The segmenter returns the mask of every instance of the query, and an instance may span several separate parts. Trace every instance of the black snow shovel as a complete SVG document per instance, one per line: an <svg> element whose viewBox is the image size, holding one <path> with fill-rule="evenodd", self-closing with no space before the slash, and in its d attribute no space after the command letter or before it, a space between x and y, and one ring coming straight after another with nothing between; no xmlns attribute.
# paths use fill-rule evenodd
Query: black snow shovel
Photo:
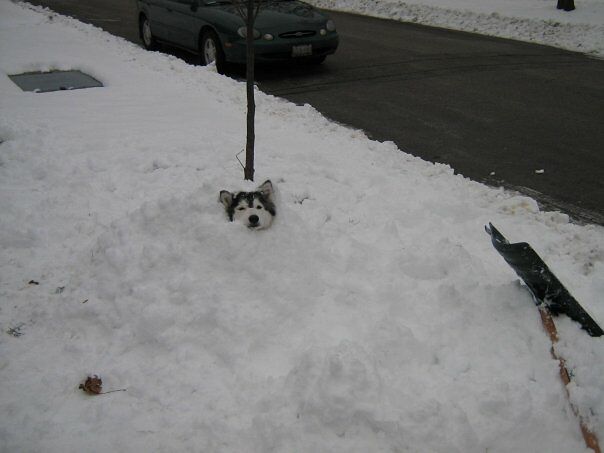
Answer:
<svg viewBox="0 0 604 453"><path fill-rule="evenodd" d="M511 244L491 223L484 228L490 236L494 247L525 283L532 294L537 307L544 304L552 315L565 314L575 321L579 323L584 330L593 337L601 337L604 332L591 316L587 313L550 270L545 263L529 244L524 242Z"/></svg>
<svg viewBox="0 0 604 453"><path fill-rule="evenodd" d="M527 285L539 310L543 326L549 336L552 345L551 350L552 357L559 362L559 372L568 398L568 386L571 381L571 376L566 367L565 360L556 353L555 346L558 340L558 333L552 315L565 314L578 323L593 337L600 337L604 333L598 325L572 296L550 270L544 262L528 243L516 243L512 244L490 223L485 228L491 239L494 247ZM578 419L580 427L586 446L596 453L601 453L598 439L578 410L571 402L571 408Z"/></svg>

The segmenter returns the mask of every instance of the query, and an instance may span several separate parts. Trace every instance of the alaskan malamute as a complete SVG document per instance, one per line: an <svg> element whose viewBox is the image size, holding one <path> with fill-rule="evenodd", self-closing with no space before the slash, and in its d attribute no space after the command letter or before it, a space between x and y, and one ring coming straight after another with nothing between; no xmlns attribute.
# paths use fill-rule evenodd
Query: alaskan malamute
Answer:
<svg viewBox="0 0 604 453"><path fill-rule="evenodd" d="M242 223L250 229L266 229L271 225L276 212L275 205L273 199L273 187L271 181L267 180L253 192L238 192L234 194L225 190L220 191L219 201L224 205L228 217L230 221L236 220Z"/></svg>

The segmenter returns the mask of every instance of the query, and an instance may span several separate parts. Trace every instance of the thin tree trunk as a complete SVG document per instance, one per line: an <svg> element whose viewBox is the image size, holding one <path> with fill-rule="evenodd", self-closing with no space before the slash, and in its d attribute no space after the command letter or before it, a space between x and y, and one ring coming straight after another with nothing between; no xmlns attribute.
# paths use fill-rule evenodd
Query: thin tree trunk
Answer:
<svg viewBox="0 0 604 453"><path fill-rule="evenodd" d="M254 39L253 35L254 15L254 0L247 0L247 34L246 41L247 45L246 64L246 77L247 81L246 85L247 97L247 129L246 152L246 164L244 170L244 179L254 181L254 157L255 135L255 128L254 124L255 120L254 78Z"/></svg>

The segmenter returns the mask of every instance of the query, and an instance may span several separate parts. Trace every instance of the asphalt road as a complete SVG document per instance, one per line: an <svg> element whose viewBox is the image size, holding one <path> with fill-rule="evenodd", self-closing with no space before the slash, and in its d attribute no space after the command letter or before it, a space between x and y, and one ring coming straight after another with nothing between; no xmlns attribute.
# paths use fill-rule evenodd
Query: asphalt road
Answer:
<svg viewBox="0 0 604 453"><path fill-rule="evenodd" d="M261 90L301 104L309 103L333 120L364 130L374 139L394 141L400 149L430 161L450 164L457 172L474 180L518 190L535 198L548 209L560 209L577 220L604 224L604 61L559 49L459 32L340 13L330 13L336 22L341 39L340 49L321 66L275 65L257 68L256 75ZM38 0L33 2L93 24L134 42L139 42L134 0ZM234 66L229 73L236 78L244 72Z"/></svg>

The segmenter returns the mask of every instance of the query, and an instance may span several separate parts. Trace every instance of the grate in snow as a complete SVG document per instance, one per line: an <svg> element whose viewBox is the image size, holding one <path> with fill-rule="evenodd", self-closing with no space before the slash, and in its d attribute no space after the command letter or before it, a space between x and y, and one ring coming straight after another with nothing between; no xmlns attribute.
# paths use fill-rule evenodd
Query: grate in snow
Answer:
<svg viewBox="0 0 604 453"><path fill-rule="evenodd" d="M24 91L41 92L46 92L86 88L99 87L104 86L99 81L88 75L76 70L68 71L34 72L12 75L8 77Z"/></svg>

